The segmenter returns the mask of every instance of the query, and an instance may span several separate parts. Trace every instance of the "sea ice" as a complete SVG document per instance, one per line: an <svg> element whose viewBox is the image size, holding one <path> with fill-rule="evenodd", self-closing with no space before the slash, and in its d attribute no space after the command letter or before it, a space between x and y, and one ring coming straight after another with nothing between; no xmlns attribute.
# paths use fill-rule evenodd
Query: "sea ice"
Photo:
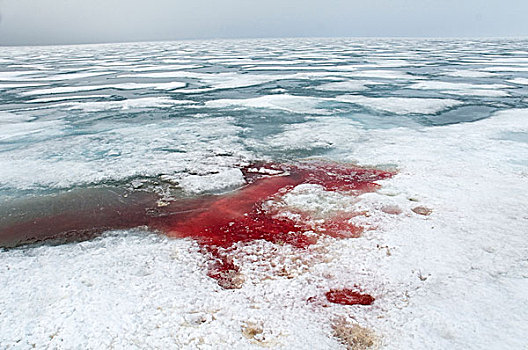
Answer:
<svg viewBox="0 0 528 350"><path fill-rule="evenodd" d="M65 108L73 110L77 109L89 112L102 111L118 109L125 110L143 108L164 108L178 105L195 103L193 101L183 100L176 100L166 97L146 97L142 98L138 98L115 101L104 101L82 102L71 102L58 104L51 106L57 108Z"/></svg>
<svg viewBox="0 0 528 350"><path fill-rule="evenodd" d="M100 85L84 86L74 86L56 87L32 90L21 93L27 96L40 95L44 95L66 93L101 90L104 89L121 89L125 90L144 89L171 90L178 89L186 86L186 84L181 82L155 83L134 83L121 83Z"/></svg>
<svg viewBox="0 0 528 350"><path fill-rule="evenodd" d="M224 99L208 101L205 103L206 107L213 108L223 108L233 106L248 108L258 108L277 109L295 113L321 113L322 111L317 108L318 104L326 100L325 99L313 97L289 95L285 94L279 95L271 95L254 98L244 99Z"/></svg>
<svg viewBox="0 0 528 350"><path fill-rule="evenodd" d="M336 101L358 104L374 110L378 110L401 115L408 114L434 114L442 111L446 109L461 105L463 102L451 99L414 98L396 97L369 97L358 95L344 95L336 97Z"/></svg>

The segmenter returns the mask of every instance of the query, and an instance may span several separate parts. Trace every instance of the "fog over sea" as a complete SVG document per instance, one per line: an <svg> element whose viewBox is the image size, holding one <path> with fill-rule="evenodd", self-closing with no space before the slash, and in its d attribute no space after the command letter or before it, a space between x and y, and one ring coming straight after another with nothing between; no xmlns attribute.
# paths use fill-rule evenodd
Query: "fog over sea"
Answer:
<svg viewBox="0 0 528 350"><path fill-rule="evenodd" d="M238 243L228 249L245 280L237 289L225 289L207 274L208 257L191 238L170 238L146 227L111 230L89 239L62 243L45 242L0 249L0 347L8 349L50 348L81 349L253 348L316 349L346 348L346 341L334 325L340 320L359 325L370 342L387 349L441 349L522 348L528 346L528 257L528 40L410 39L372 39L268 39L161 42L60 46L2 47L0 54L0 231L13 221L13 207L53 213L53 203L70 194L78 196L108 187L130 192L149 191L168 201L229 193L247 185L241 168L256 162L287 164L309 161L359 165L397 172L393 177L378 182L380 189L352 197L314 184L297 185L272 204L288 213L307 212L319 221L341 211L361 213L350 220L366 229L360 237L341 239L322 235L316 244L306 249L262 240ZM372 305L342 305L325 302L325 291L352 287L376 297Z"/></svg>

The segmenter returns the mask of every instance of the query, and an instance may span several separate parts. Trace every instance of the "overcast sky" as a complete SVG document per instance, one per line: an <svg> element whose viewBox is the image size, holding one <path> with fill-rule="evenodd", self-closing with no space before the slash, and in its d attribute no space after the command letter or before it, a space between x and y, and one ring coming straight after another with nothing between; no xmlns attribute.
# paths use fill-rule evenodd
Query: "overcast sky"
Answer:
<svg viewBox="0 0 528 350"><path fill-rule="evenodd" d="M442 37L481 37L528 36L528 0L294 0L71 0L0 0L0 45L80 43L217 38L286 37L325 37L329 36L350 37L379 36Z"/></svg>

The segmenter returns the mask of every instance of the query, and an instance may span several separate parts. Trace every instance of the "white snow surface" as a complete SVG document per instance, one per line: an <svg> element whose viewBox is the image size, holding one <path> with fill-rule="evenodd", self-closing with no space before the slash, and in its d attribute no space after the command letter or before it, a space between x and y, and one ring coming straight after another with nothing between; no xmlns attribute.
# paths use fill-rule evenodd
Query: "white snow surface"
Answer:
<svg viewBox="0 0 528 350"><path fill-rule="evenodd" d="M418 89L424 89L447 90L458 90L467 91L489 89L507 89L512 87L511 85L501 84L475 84L455 82L431 81L424 81L413 84L409 88Z"/></svg>
<svg viewBox="0 0 528 350"><path fill-rule="evenodd" d="M463 78L484 78L497 76L497 73L479 71L477 70L452 70L454 71L449 71L444 73L444 75L449 76Z"/></svg>
<svg viewBox="0 0 528 350"><path fill-rule="evenodd" d="M0 83L0 89L6 89L23 88L40 86L44 85L44 84L28 82L26 83L13 83L9 82L11 83Z"/></svg>
<svg viewBox="0 0 528 350"><path fill-rule="evenodd" d="M179 174L184 170L201 174L217 170L219 166L233 166L245 152L241 148L238 134L242 129L234 125L230 117L211 120L189 120L174 124L169 121L144 125L107 125L96 134L85 134L56 143L54 137L63 135L66 126L63 120L21 122L12 125L11 129L2 127L6 132L1 138L20 139L36 133L43 139L37 146L14 151L0 153L0 178L2 183L21 189L46 187L59 188L67 188L78 184L99 182L111 179L117 180L135 176L149 176ZM168 153L164 149L173 149L177 151ZM55 157L50 159L49 155L54 153ZM215 154L226 154L215 158ZM89 144L94 145L87 150Z"/></svg>
<svg viewBox="0 0 528 350"><path fill-rule="evenodd" d="M317 105L328 99L305 96L299 96L284 94L278 94L246 99L223 99L208 101L205 103L206 107L215 108L220 108L233 106L247 108L258 108L277 109L295 113L321 113L322 111L317 109Z"/></svg>
<svg viewBox="0 0 528 350"><path fill-rule="evenodd" d="M144 89L150 89L148 88L163 90L172 90L181 88L186 86L186 84L181 82L155 83L134 83L122 83L87 86L72 86L38 89L25 92L22 94L27 96L38 95L42 95L66 93L100 90L105 89L121 89L125 90Z"/></svg>
<svg viewBox="0 0 528 350"><path fill-rule="evenodd" d="M143 98L138 98L115 101L102 101L61 103L53 106L57 108L76 109L82 110L87 112L104 111L118 109L125 110L143 108L151 108L155 107L160 108L168 107L176 105L187 104L193 103L193 101L183 100L176 100L166 97L145 97Z"/></svg>
<svg viewBox="0 0 528 350"><path fill-rule="evenodd" d="M411 85L409 88L413 89L440 90L441 93L463 96L472 96L495 97L505 97L510 95L508 89L514 88L513 86L504 84L477 84L458 82L430 81L423 81Z"/></svg>
<svg viewBox="0 0 528 350"><path fill-rule="evenodd" d="M372 70L366 70L362 71L354 72L354 76L363 77L375 78L386 79L412 79L413 77L405 72L389 70L378 70L374 69Z"/></svg>
<svg viewBox="0 0 528 350"><path fill-rule="evenodd" d="M224 169L213 174L201 175L188 175L179 181L179 185L183 187L187 193L198 194L209 192L216 192L228 189L233 189L242 186L246 184L242 173L239 169Z"/></svg>
<svg viewBox="0 0 528 350"><path fill-rule="evenodd" d="M508 80L508 82L516 84L527 85L528 85L528 78L513 78L515 79Z"/></svg>
<svg viewBox="0 0 528 350"><path fill-rule="evenodd" d="M336 97L336 101L343 102L352 103L364 106L368 108L397 114L434 114L451 107L457 106L463 103L460 101L449 99L415 98L395 97L369 97L358 95L344 95Z"/></svg>
<svg viewBox="0 0 528 350"><path fill-rule="evenodd" d="M88 99L107 98L111 96L112 95L104 95L100 94L98 95L81 95L61 96L57 96L38 98L30 100L29 102L34 103L40 103L57 102L66 100L79 99Z"/></svg>
<svg viewBox="0 0 528 350"><path fill-rule="evenodd" d="M328 83L315 87L319 90L330 91L359 91L367 89L366 85L374 85L378 82L372 82L360 80L356 81L344 81Z"/></svg>

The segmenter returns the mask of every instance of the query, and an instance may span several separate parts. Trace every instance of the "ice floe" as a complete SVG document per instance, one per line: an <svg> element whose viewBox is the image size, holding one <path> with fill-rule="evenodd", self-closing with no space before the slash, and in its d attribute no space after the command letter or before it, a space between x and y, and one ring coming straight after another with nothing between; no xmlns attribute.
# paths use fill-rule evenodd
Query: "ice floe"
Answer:
<svg viewBox="0 0 528 350"><path fill-rule="evenodd" d="M476 70L455 70L451 71L448 71L443 73L443 75L455 77L466 78L485 78L497 76L497 74L496 73L480 71Z"/></svg>
<svg viewBox="0 0 528 350"><path fill-rule="evenodd" d="M453 107L463 104L463 102L451 99L419 98L393 97L369 97L358 95L344 95L336 97L336 101L343 102L352 103L364 106L371 109L397 114L434 114Z"/></svg>
<svg viewBox="0 0 528 350"><path fill-rule="evenodd" d="M121 89L126 90L143 89L172 90L181 88L186 86L186 84L181 82L155 83L131 83L121 83L100 85L84 86L71 86L47 88L33 90L24 92L23 95L29 96L36 95L56 94L77 92L101 90L106 89Z"/></svg>
<svg viewBox="0 0 528 350"><path fill-rule="evenodd" d="M376 85L376 82L371 82L359 80L355 81L353 80L351 81L344 81L328 83L317 86L316 89L320 90L331 91L359 91L367 89L366 85Z"/></svg>
<svg viewBox="0 0 528 350"><path fill-rule="evenodd" d="M208 101L205 104L206 107L213 108L222 108L234 106L236 107L251 108L256 108L277 109L295 113L321 113L322 111L316 107L322 102L328 99L314 97L280 94L278 95L271 95L254 98L244 99L223 99Z"/></svg>
<svg viewBox="0 0 528 350"><path fill-rule="evenodd" d="M143 98L138 98L115 101L102 101L82 102L64 103L52 106L56 108L64 108L74 110L82 110L88 112L102 111L118 109L124 110L144 108L163 108L178 105L194 103L193 101L183 100L176 100L166 97L145 97Z"/></svg>
<svg viewBox="0 0 528 350"><path fill-rule="evenodd" d="M414 89L435 90L439 90L444 93L465 96L478 96L501 97L508 96L510 91L506 90L513 88L513 86L504 84L477 84L458 82L432 81L422 81L410 85L409 88Z"/></svg>
<svg viewBox="0 0 528 350"><path fill-rule="evenodd" d="M528 78L523 78L519 77L507 81L507 82L515 84L528 85Z"/></svg>
<svg viewBox="0 0 528 350"><path fill-rule="evenodd" d="M360 77L364 77L384 79L418 79L421 77L414 77L407 73L406 72L390 70L378 70L372 69L374 70L365 70L354 72L354 76Z"/></svg>

